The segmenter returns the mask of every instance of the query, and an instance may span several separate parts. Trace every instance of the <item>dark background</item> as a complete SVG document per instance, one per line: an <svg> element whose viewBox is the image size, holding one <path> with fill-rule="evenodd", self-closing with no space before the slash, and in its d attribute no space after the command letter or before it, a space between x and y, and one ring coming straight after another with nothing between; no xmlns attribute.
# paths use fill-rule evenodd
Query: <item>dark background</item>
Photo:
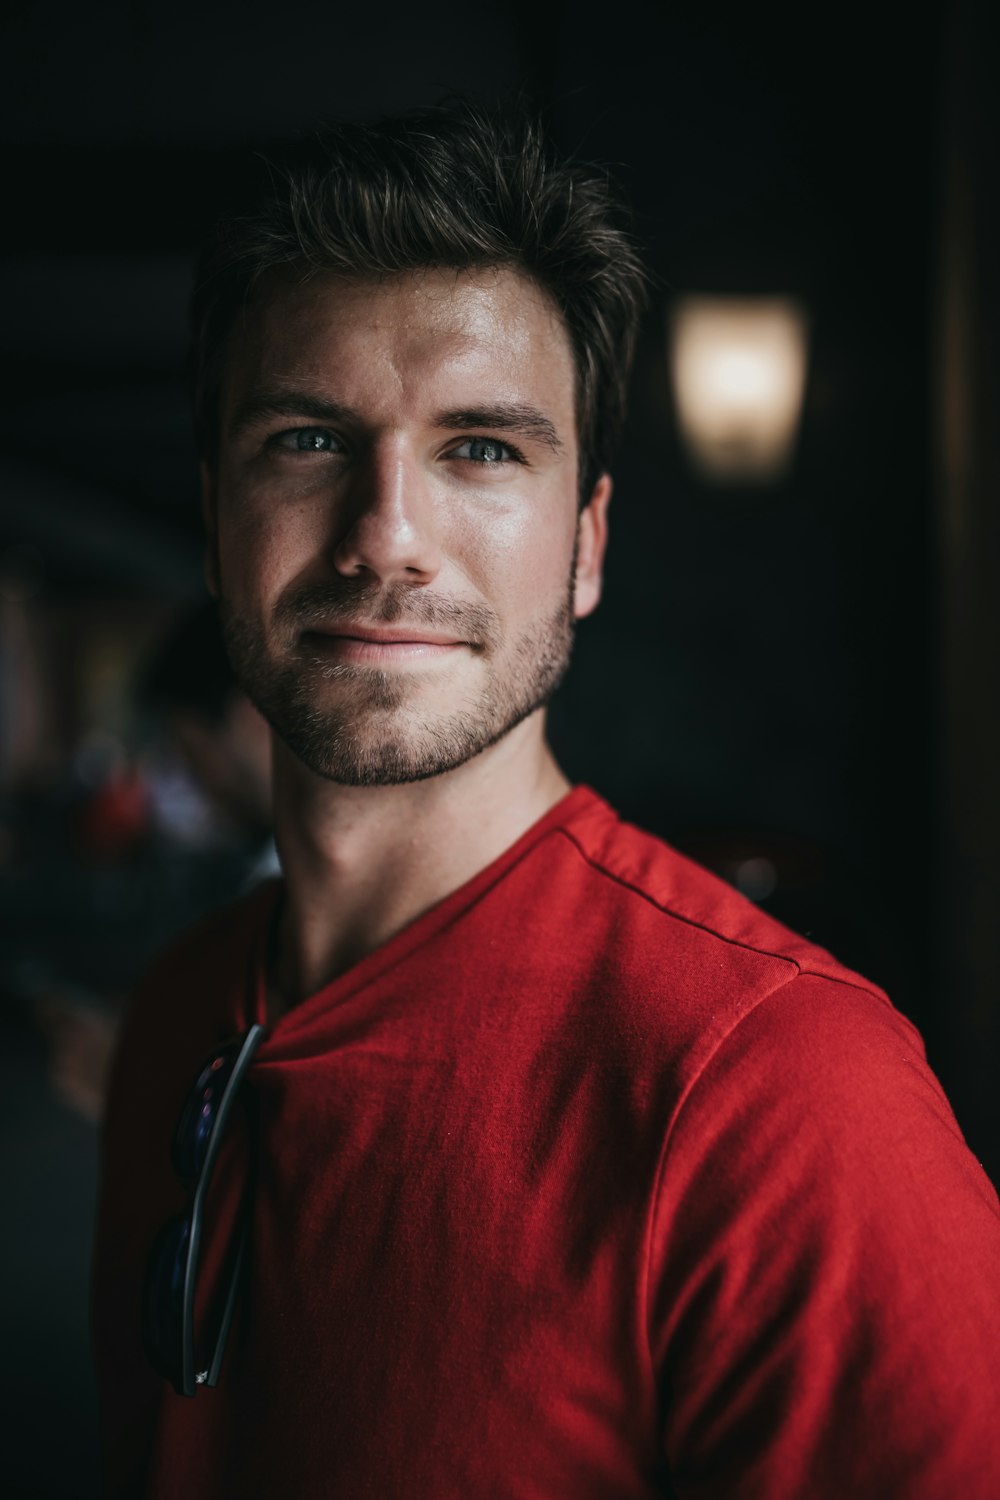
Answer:
<svg viewBox="0 0 1000 1500"><path fill-rule="evenodd" d="M637 361L630 428L618 468L605 603L580 630L575 667L553 710L553 737L569 774L592 784L627 814L736 881L747 858L770 860L778 883L764 905L881 983L921 1029L965 1134L995 1179L1000 1171L997 873L997 374L997 106L988 93L984 6L940 3L913 10L853 4L827 10L539 2L365 6L107 2L14 6L0 33L0 135L6 221L0 258L0 485L0 706L2 957L0 1118L6 1169L0 1398L15 1495L94 1493L94 1413L86 1341L86 1273L96 1165L96 1132L53 1099L29 1000L39 972L102 994L124 990L152 949L223 889L218 864L132 846L81 852L65 834L67 807L129 736L128 685L137 654L201 588L196 473L183 380L186 296L194 247L248 173L248 150L280 141L332 114L362 117L436 100L453 88L488 99L522 90L544 107L561 145L611 167L631 199L656 286ZM792 294L806 305L812 327L807 397L794 465L782 482L763 487L706 485L684 460L665 362L667 316L675 296L689 292Z"/></svg>

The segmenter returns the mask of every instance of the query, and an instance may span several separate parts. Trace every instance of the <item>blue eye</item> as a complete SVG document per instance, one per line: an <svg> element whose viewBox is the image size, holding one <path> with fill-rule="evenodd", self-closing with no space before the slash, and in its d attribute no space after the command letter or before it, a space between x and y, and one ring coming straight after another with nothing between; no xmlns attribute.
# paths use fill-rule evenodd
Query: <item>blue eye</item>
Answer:
<svg viewBox="0 0 1000 1500"><path fill-rule="evenodd" d="M468 459L474 462L489 466L497 465L504 462L516 459L515 451L507 445L495 439L477 437L468 439L453 451L453 456Z"/></svg>
<svg viewBox="0 0 1000 1500"><path fill-rule="evenodd" d="M316 427L305 427L278 434L275 440L278 446L289 450L303 452L337 452L341 450L340 440L328 429Z"/></svg>

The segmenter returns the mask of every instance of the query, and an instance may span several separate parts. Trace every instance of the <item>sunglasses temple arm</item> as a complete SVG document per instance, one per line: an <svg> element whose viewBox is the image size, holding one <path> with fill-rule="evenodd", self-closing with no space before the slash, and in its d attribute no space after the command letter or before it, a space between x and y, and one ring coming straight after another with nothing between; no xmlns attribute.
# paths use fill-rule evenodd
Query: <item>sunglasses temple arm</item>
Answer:
<svg viewBox="0 0 1000 1500"><path fill-rule="evenodd" d="M263 1037L265 1029L261 1024L251 1026L243 1042L221 1100L192 1205L190 1220L191 1225L185 1267L182 1302L181 1355L181 1393L193 1397L197 1385L203 1383L195 1372L194 1345L194 1292L199 1257L203 1206L219 1146L228 1116L243 1077ZM227 1297L227 1305L234 1295L234 1282ZM228 1323L224 1316L224 1326L228 1332ZM232 1312L230 1308L227 1316L231 1320Z"/></svg>
<svg viewBox="0 0 1000 1500"><path fill-rule="evenodd" d="M244 1220L241 1231L239 1245L232 1272L230 1276L228 1289L211 1363L204 1382L208 1386L213 1387L217 1385L229 1332L233 1317L242 1270L246 1254L249 1231L249 1215L244 1212Z"/></svg>
<svg viewBox="0 0 1000 1500"><path fill-rule="evenodd" d="M194 1396L198 1382L195 1371L194 1348L194 1291L200 1241L201 1197L197 1191L191 1212L182 1297L180 1386L179 1393L185 1396Z"/></svg>

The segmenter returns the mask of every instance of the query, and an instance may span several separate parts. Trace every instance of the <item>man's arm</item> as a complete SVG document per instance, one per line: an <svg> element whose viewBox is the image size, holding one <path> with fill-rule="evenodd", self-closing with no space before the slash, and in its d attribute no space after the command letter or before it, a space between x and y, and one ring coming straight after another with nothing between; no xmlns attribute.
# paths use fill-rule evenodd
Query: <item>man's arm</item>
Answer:
<svg viewBox="0 0 1000 1500"><path fill-rule="evenodd" d="M665 1450L677 1495L748 1500L844 1500L995 1500L1000 1494L1000 1211L996 1194L963 1139L913 1028L878 996L849 984L802 974L758 1005L723 1041L683 1102L665 1149L650 1267L650 1345L663 1390Z"/></svg>

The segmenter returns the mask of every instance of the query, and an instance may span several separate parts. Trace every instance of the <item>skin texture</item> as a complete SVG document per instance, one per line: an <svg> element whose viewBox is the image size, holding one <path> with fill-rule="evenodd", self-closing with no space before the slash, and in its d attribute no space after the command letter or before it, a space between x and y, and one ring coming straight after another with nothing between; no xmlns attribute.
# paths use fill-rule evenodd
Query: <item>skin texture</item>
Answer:
<svg viewBox="0 0 1000 1500"><path fill-rule="evenodd" d="M586 508L578 509L573 357L563 322L543 291L513 268L467 272L429 270L376 281L273 279L263 285L230 339L223 387L219 465L204 475L209 583L220 599L227 642L242 684L275 729L275 825L287 883L274 965L276 1012L309 994L489 863L562 795L567 785L545 742L543 705L568 664L573 621L592 611L599 598L611 480L602 475Z"/></svg>

